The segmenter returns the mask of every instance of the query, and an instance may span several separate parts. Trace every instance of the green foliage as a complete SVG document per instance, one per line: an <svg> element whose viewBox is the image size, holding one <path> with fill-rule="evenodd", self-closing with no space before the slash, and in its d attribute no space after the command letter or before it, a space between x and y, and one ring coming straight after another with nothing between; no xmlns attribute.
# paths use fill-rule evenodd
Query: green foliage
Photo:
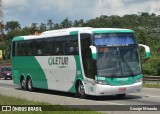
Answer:
<svg viewBox="0 0 160 114"><path fill-rule="evenodd" d="M146 40L147 38L146 34L144 30L140 30L137 35L137 39L139 44L146 44Z"/></svg>
<svg viewBox="0 0 160 114"><path fill-rule="evenodd" d="M10 32L11 31L15 30L16 29L20 29L21 28L19 22L15 21L9 21L11 22L7 22L5 26L5 30Z"/></svg>
<svg viewBox="0 0 160 114"><path fill-rule="evenodd" d="M160 75L160 59L158 58L151 58L145 62L142 66L143 66L143 73L149 75Z"/></svg>

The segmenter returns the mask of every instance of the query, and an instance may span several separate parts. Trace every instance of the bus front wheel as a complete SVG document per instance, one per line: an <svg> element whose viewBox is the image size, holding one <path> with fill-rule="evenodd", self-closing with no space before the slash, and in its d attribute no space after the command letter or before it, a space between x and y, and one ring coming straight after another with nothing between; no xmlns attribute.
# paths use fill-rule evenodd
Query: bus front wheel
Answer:
<svg viewBox="0 0 160 114"><path fill-rule="evenodd" d="M83 84L80 80L77 88L77 94L79 98L84 98L82 99L86 98L85 89Z"/></svg>
<svg viewBox="0 0 160 114"><path fill-rule="evenodd" d="M29 91L33 91L32 81L31 78L28 78L27 81L27 88Z"/></svg>

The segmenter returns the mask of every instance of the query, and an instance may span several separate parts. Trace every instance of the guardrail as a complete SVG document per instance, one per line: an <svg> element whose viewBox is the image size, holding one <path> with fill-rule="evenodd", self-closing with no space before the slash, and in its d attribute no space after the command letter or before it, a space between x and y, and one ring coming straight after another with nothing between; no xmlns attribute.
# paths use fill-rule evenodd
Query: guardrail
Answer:
<svg viewBox="0 0 160 114"><path fill-rule="evenodd" d="M160 76L143 76L143 82L146 83L147 81L150 82L157 82L155 83L160 84Z"/></svg>

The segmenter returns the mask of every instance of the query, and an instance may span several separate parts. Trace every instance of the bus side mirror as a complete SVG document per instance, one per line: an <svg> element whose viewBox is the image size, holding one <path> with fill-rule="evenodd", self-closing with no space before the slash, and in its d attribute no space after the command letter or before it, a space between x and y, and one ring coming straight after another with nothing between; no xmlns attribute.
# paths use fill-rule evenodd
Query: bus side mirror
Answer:
<svg viewBox="0 0 160 114"><path fill-rule="evenodd" d="M146 60L147 59L151 58L150 57L150 49L147 45L139 44L137 44L141 47L144 47L145 49Z"/></svg>
<svg viewBox="0 0 160 114"><path fill-rule="evenodd" d="M95 59L96 61L97 57L97 48L96 47L91 45L92 46L89 46L91 50L92 55L92 59Z"/></svg>

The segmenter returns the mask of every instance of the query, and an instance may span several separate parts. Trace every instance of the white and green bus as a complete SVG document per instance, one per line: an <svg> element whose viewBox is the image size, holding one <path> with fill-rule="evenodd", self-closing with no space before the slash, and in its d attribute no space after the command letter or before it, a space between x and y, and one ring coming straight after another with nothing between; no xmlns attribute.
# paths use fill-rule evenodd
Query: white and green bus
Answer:
<svg viewBox="0 0 160 114"><path fill-rule="evenodd" d="M13 38L12 43L12 58L13 76L13 80L14 84L20 85L22 89L33 91L34 88L38 88L45 89L61 91L74 93L81 98L85 98L87 94L88 95L100 96L111 95L116 95L122 98L127 93L137 92L141 91L142 85L142 70L140 61L140 57L139 46L145 47L146 58L150 58L150 50L148 46L141 44L137 44L136 38L133 30L126 29L106 28L101 28L81 27L79 28L72 28L56 30L48 31L44 32L39 35L24 36L20 36Z"/></svg>

